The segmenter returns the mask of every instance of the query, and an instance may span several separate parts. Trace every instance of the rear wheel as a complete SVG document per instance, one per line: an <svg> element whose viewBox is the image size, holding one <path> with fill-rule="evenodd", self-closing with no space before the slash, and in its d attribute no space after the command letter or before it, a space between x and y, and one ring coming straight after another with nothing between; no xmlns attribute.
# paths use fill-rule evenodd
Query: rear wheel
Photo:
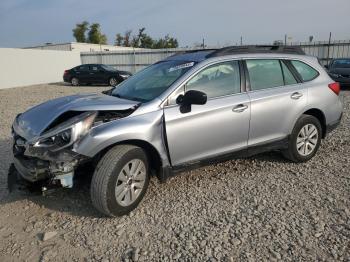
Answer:
<svg viewBox="0 0 350 262"><path fill-rule="evenodd" d="M78 86L79 84L79 79L75 77L74 76L71 80L72 87L73 86Z"/></svg>
<svg viewBox="0 0 350 262"><path fill-rule="evenodd" d="M109 216L121 216L127 214L137 207L146 192L149 182L149 173L148 160L146 154L141 148L131 145L118 145L109 150L102 158L99 162L94 173L91 184L91 196L93 205L101 212Z"/></svg>
<svg viewBox="0 0 350 262"><path fill-rule="evenodd" d="M308 115L302 115L298 120L295 126L289 139L288 149L283 152L283 155L288 159L294 162L305 162L312 158L316 153L321 143L322 129L321 125L318 119L312 116Z"/></svg>

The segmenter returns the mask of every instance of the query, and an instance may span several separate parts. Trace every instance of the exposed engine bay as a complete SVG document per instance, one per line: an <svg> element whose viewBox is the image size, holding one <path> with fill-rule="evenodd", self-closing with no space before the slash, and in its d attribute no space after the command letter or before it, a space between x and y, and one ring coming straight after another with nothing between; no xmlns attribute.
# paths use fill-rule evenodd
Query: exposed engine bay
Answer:
<svg viewBox="0 0 350 262"><path fill-rule="evenodd" d="M34 119L32 123L28 123L28 117L28 113L19 114L14 121L12 128L13 144L14 166L18 174L12 174L14 169L10 167L9 176L9 189L12 189L13 185L18 179L27 181L34 183L38 181L43 182L43 191L53 186L59 186L69 188L73 188L73 179L76 168L92 160L90 157L75 152L76 147L82 138L88 134L90 130L105 123L129 116L137 109L138 103L129 108L120 110L94 110L88 111L72 110L66 111L60 114L45 127L41 127L40 133L39 128L35 129L34 121L40 124L40 120ZM35 107L27 112L35 110ZM24 118L23 114L27 114Z"/></svg>

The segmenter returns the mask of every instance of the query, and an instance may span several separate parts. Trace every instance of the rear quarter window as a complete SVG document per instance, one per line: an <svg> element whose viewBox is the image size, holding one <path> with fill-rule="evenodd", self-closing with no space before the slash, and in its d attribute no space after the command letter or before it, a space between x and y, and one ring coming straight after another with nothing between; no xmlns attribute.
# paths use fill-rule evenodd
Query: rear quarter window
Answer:
<svg viewBox="0 0 350 262"><path fill-rule="evenodd" d="M292 60L291 62L294 67L301 77L301 78L303 81L304 82L310 81L318 77L319 74L318 71L303 62L295 60Z"/></svg>
<svg viewBox="0 0 350 262"><path fill-rule="evenodd" d="M74 69L77 71L88 71L89 67L88 69L88 66L84 65L83 66L79 66Z"/></svg>

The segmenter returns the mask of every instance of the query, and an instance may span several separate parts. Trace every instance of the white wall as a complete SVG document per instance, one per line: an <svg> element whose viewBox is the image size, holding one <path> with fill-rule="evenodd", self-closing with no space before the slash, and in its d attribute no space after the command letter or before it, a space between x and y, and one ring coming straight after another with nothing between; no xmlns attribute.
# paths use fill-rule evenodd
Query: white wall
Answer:
<svg viewBox="0 0 350 262"><path fill-rule="evenodd" d="M0 48L0 89L13 87L47 83L59 82L63 81L63 74L64 70L69 69L77 65L81 64L80 52L68 51L37 50L28 49Z"/></svg>
<svg viewBox="0 0 350 262"><path fill-rule="evenodd" d="M103 45L87 43L69 42L71 43L50 44L43 45L39 46L26 47L23 49L31 49L50 50L69 51L90 52L111 51L118 51L143 50L143 48L123 47L124 46Z"/></svg>

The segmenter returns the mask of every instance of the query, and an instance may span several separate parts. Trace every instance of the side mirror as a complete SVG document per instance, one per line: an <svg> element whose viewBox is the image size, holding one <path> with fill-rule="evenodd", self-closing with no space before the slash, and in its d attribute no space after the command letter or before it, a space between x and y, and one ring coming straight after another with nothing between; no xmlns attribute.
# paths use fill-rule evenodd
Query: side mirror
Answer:
<svg viewBox="0 0 350 262"><path fill-rule="evenodd" d="M193 104L198 105L202 105L206 104L207 100L207 95L203 92L195 90L189 90L183 95L179 95L176 100L177 104L184 105L191 105Z"/></svg>
<svg viewBox="0 0 350 262"><path fill-rule="evenodd" d="M329 69L329 65L328 66L327 64L323 66L327 69Z"/></svg>

